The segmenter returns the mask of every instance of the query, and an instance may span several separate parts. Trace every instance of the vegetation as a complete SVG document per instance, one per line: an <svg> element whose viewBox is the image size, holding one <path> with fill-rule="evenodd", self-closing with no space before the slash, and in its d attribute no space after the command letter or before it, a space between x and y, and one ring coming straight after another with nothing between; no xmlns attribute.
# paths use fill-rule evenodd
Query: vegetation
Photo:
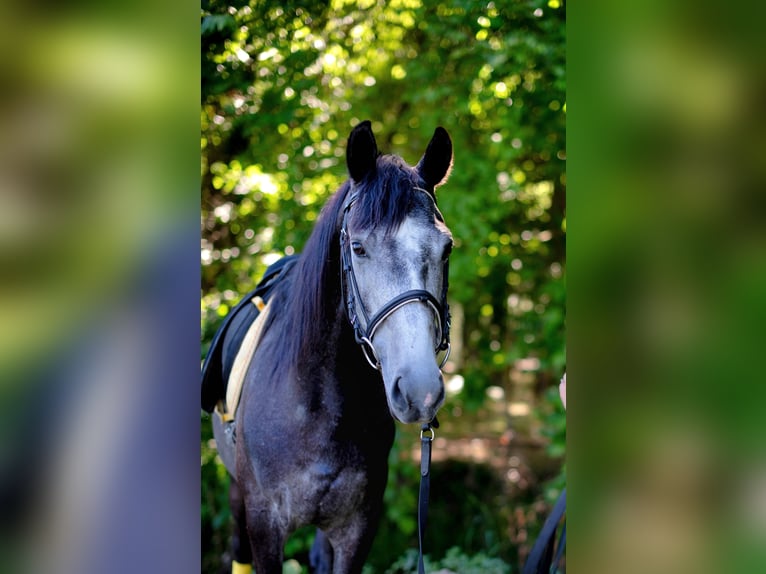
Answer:
<svg viewBox="0 0 766 574"><path fill-rule="evenodd" d="M509 566L497 558L488 557L480 553L470 557L461 552L459 548L451 548L441 561L433 561L424 556L424 564L426 571L431 572L441 571L456 572L463 574L510 574ZM411 550L399 559L387 570L385 574L415 574L417 570L417 551Z"/></svg>
<svg viewBox="0 0 766 574"><path fill-rule="evenodd" d="M222 318L253 285L270 262L301 249L324 202L345 179L345 138L358 120L371 119L381 149L417 162L436 126L444 125L454 140L455 160L451 181L439 190L439 205L457 241L450 262L450 304L454 312L453 357L445 369L455 383L442 420L444 433L479 433L472 422L492 411L500 421L487 433L539 441L556 462L526 471L527 489L500 480L494 467L469 470L442 466L454 489L446 495L474 525L465 535L443 527L440 540L429 540L436 556L458 543L465 552L484 552L516 565L563 481L564 418L555 393L548 394L565 370L565 8L559 0L495 1L353 0L265 2L259 0L228 2L211 0L202 2L202 312L203 354ZM392 454L386 518L370 559L371 567L382 573L414 543L417 471L408 457L413 435L401 438ZM215 572L227 538L226 477L209 446L209 421L203 416L203 571ZM520 385L530 390L523 400L534 407L528 425L519 429L505 402L499 412L491 403L492 389L501 389L507 403ZM287 554L299 558L308 550L310 532L292 539ZM433 522L450 519L451 508L441 519L435 508ZM498 487L491 496L487 480Z"/></svg>

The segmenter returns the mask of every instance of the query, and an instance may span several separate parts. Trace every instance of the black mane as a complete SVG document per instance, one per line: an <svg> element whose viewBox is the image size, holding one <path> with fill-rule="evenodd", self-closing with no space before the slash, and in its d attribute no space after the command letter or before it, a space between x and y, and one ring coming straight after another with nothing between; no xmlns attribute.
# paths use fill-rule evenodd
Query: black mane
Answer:
<svg viewBox="0 0 766 574"><path fill-rule="evenodd" d="M385 155L378 157L376 170L367 179L356 185L359 195L359 205L354 211L355 216L349 221L355 229L365 229L383 227L387 234L396 230L412 210L415 201L421 193L413 188L425 189L425 183L413 168L409 167L399 156Z"/></svg>

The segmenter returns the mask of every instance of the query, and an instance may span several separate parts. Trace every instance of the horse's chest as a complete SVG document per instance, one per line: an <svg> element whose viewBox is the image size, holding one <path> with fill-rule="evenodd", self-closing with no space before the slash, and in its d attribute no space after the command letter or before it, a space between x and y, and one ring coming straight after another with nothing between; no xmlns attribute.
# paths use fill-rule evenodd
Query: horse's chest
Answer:
<svg viewBox="0 0 766 574"><path fill-rule="evenodd" d="M366 469L349 466L342 468L336 468L329 472L323 472L315 475L315 506L318 521L325 521L347 516L357 512L364 504L368 489L368 485L370 478ZM322 470L327 470L321 462L318 466Z"/></svg>
<svg viewBox="0 0 766 574"><path fill-rule="evenodd" d="M306 401L299 401L290 417L270 418L270 409L261 410L260 417L245 418L240 456L241 468L247 468L254 479L250 485L256 506L268 508L271 514L291 527L312 524L323 526L344 524L350 517L360 514L374 514L381 504L387 476L387 459L393 437L393 425L388 418L380 422L374 418L372 426L366 421L319 420ZM323 401L325 415L330 410ZM270 400L265 397L261 404Z"/></svg>
<svg viewBox="0 0 766 574"><path fill-rule="evenodd" d="M270 499L272 507L279 515L289 517L289 521L295 526L308 523L321 524L343 523L348 517L358 512L369 504L370 491L369 487L371 478L367 469L362 466L352 465L341 466L337 461L317 459L307 464L294 466L281 474L280 480L270 480L262 485L265 497Z"/></svg>

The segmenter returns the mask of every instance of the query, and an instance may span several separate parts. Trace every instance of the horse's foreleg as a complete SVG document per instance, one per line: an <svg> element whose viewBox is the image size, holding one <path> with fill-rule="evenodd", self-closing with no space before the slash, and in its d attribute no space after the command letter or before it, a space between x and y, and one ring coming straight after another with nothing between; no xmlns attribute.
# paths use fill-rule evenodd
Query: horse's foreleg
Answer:
<svg viewBox="0 0 766 574"><path fill-rule="evenodd" d="M340 529L328 532L328 537L332 543L334 552L332 574L357 574L361 572L372 545L377 527L377 517L370 521L370 516L360 514L349 524Z"/></svg>
<svg viewBox="0 0 766 574"><path fill-rule="evenodd" d="M254 509L248 504L247 527L256 574L281 574L283 566L283 548L286 534L269 513L261 509Z"/></svg>
<svg viewBox="0 0 766 574"><path fill-rule="evenodd" d="M311 574L332 574L333 562L333 549L327 537L322 530L317 529L316 536L309 555L310 569Z"/></svg>
<svg viewBox="0 0 766 574"><path fill-rule="evenodd" d="M252 571L253 556L247 530L246 513L245 505L241 490L233 477L230 484L229 495L230 506L234 522L232 541L232 555L233 559L232 568L232 574L250 574Z"/></svg>

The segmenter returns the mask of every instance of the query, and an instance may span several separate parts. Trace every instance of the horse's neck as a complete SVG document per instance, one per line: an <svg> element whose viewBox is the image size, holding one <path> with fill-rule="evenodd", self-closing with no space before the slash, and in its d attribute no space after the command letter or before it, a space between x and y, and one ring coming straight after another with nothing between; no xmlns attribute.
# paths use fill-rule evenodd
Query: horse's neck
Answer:
<svg viewBox="0 0 766 574"><path fill-rule="evenodd" d="M382 417L390 419L381 377L379 373L371 368L364 358L361 349L355 340L354 333L343 309L339 308L329 321L324 338L312 345L313 351L295 366L298 376L294 382L299 386L298 393L312 403L321 402L324 408L335 411L335 415L344 419L355 419L361 416L374 421L378 420Z"/></svg>
<svg viewBox="0 0 766 574"><path fill-rule="evenodd" d="M328 373L332 373L332 377L337 384L344 388L361 379L374 379L379 378L377 372L371 370L365 361L360 346L355 342L354 332L347 319L344 310L339 309L329 321L328 327L322 340L316 342L313 361L306 365L307 369L314 370L321 369Z"/></svg>

